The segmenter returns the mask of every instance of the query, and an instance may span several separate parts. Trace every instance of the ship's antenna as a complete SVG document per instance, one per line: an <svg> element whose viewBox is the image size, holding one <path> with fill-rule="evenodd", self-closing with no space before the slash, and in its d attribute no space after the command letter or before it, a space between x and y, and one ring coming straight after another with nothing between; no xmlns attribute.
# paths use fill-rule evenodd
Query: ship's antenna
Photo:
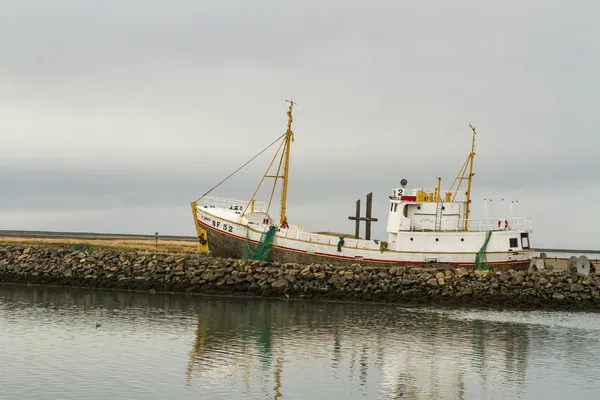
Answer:
<svg viewBox="0 0 600 400"><path fill-rule="evenodd" d="M484 198L484 203L485 211L486 219L490 219L489 218L487 203L487 199Z"/></svg>
<svg viewBox="0 0 600 400"><path fill-rule="evenodd" d="M515 203L511 217L511 218L515 218L514 217L516 213L516 208L518 204L518 200L516 200Z"/></svg>

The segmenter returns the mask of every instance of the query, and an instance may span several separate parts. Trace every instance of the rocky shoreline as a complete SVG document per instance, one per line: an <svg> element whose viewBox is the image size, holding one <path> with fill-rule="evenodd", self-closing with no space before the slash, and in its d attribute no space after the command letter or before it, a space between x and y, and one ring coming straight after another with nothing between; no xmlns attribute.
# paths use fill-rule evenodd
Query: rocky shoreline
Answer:
<svg viewBox="0 0 600 400"><path fill-rule="evenodd" d="M265 297L395 303L400 305L467 306L513 309L549 309L600 310L600 274L585 275L566 271L491 271L450 268L405 267L377 268L360 266L342 267L323 265L303 265L211 258L199 254L181 253L166 254L125 249L93 248L76 249L66 246L0 244L0 283L33 284L159 292Z"/></svg>

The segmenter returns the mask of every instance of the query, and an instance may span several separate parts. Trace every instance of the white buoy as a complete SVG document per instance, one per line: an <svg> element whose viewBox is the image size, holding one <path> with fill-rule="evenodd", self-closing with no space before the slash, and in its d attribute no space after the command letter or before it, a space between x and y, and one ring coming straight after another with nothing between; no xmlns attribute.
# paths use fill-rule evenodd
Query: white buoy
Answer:
<svg viewBox="0 0 600 400"><path fill-rule="evenodd" d="M583 255L577 259L576 266L577 272L581 275L582 275L586 276L590 274L590 263L587 257Z"/></svg>

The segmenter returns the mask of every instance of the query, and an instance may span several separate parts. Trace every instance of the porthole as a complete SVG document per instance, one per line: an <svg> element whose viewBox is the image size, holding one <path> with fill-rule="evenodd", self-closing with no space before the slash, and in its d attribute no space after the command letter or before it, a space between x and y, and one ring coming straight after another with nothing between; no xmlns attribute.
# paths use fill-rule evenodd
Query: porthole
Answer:
<svg viewBox="0 0 600 400"><path fill-rule="evenodd" d="M410 241L413 241L413 238L411 236Z"/></svg>
<svg viewBox="0 0 600 400"><path fill-rule="evenodd" d="M464 238L461 238L461 242L464 242Z"/></svg>
<svg viewBox="0 0 600 400"><path fill-rule="evenodd" d="M442 210L445 210L445 206L442 206Z"/></svg>
<svg viewBox="0 0 600 400"><path fill-rule="evenodd" d="M435 242L439 241L439 238L434 239L437 241Z"/></svg>

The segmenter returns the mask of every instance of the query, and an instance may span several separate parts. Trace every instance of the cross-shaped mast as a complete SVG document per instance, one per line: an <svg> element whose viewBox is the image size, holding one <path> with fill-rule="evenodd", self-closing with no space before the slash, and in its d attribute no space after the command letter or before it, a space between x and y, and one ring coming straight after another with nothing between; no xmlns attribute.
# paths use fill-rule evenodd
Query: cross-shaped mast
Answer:
<svg viewBox="0 0 600 400"><path fill-rule="evenodd" d="M368 193L366 200L366 216L361 218L360 213L360 198L356 203L356 215L348 217L350 220L355 220L355 238L358 239L360 232L360 222L365 221L366 226L366 230L365 239L370 241L371 233L371 222L375 222L379 219L371 217L372 205L372 193Z"/></svg>

